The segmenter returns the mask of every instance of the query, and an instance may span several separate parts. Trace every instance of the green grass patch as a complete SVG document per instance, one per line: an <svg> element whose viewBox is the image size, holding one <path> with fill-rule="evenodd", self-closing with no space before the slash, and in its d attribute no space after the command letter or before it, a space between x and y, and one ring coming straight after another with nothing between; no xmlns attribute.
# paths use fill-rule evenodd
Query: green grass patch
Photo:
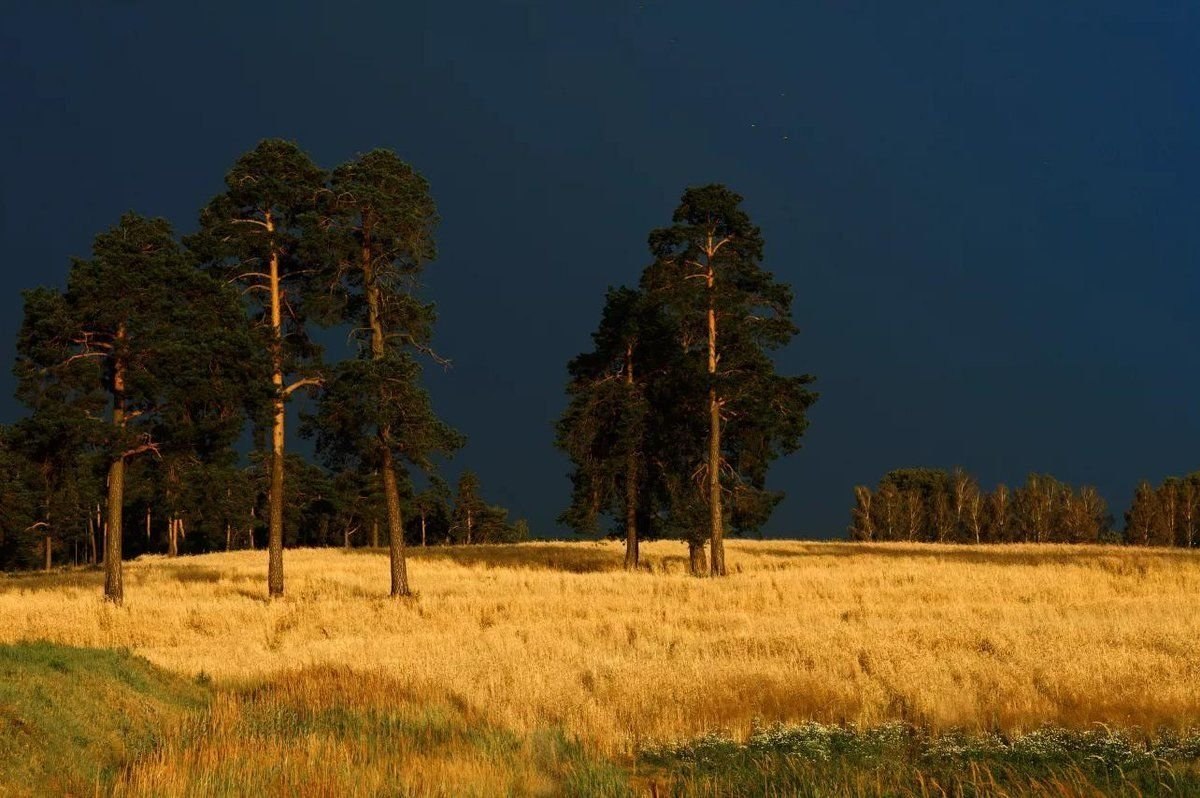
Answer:
<svg viewBox="0 0 1200 798"><path fill-rule="evenodd" d="M715 733L688 742L643 750L638 756L639 781L654 785L662 796L920 796L1055 795L1096 794L1124 796L1200 796L1200 732L1183 735L1167 731L1147 738L1102 729L1083 731L1049 728L1014 737L954 733L934 734L900 723L865 729L809 723L754 728L744 744Z"/></svg>
<svg viewBox="0 0 1200 798"><path fill-rule="evenodd" d="M125 652L67 647L43 642L0 645L0 795L49 795L90 794L107 785L127 762L154 749L174 723L204 707L210 692L198 683L162 672L143 659Z"/></svg>

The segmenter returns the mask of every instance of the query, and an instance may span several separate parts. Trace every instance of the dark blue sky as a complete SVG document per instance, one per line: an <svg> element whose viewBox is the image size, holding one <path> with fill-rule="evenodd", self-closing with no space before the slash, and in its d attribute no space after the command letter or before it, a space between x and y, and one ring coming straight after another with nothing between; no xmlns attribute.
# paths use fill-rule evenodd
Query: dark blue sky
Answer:
<svg viewBox="0 0 1200 798"><path fill-rule="evenodd" d="M392 148L430 178L444 220L427 283L441 313L437 346L456 364L450 373L429 372L437 406L471 441L451 465L479 470L487 493L548 535L567 497L566 462L552 447L552 424L563 404L564 362L587 345L607 285L635 281L646 261L645 234L667 220L683 187L724 181L741 193L767 239L767 266L795 288L800 338L778 359L786 371L815 373L821 395L803 451L777 464L770 481L789 494L766 531L778 535L835 536L845 530L852 486L901 465L966 466L986 483L1019 481L1032 469L1099 486L1119 516L1136 481L1200 468L1200 356L1196 303L1200 279L1200 14L1194 4L700 2L90 3L0 3L0 95L4 162L0 214L0 341L10 362L23 288L62 281L71 255L86 254L91 238L128 209L167 217L187 231L233 160L263 137L294 138L327 168L375 146ZM0 378L0 420L17 417L7 369Z"/></svg>

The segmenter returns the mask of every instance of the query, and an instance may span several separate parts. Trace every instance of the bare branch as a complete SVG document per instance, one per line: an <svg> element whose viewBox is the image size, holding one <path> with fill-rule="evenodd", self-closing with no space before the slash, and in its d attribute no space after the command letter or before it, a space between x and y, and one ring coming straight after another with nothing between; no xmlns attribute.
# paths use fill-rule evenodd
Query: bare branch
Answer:
<svg viewBox="0 0 1200 798"><path fill-rule="evenodd" d="M286 387L283 391L284 396L290 396L293 392L302 387L312 385L319 385L323 384L323 379L319 377L305 377Z"/></svg>
<svg viewBox="0 0 1200 798"><path fill-rule="evenodd" d="M229 279L227 282L230 283L238 281L248 277L253 277L261 279L270 280L270 275L265 273L251 271L243 273Z"/></svg>
<svg viewBox="0 0 1200 798"><path fill-rule="evenodd" d="M100 352L86 352L82 353L76 354L69 357L59 365L64 366L76 360L92 357L106 357L108 353Z"/></svg>
<svg viewBox="0 0 1200 798"><path fill-rule="evenodd" d="M159 444L149 441L126 451L122 453L122 458L129 458L148 451L153 453L157 457L161 459L161 454Z"/></svg>

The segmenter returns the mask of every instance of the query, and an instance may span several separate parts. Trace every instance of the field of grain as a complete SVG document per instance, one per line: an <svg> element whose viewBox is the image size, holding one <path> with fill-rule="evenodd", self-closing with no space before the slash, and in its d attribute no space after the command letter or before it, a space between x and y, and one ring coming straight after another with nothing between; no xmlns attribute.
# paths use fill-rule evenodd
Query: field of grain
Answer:
<svg viewBox="0 0 1200 798"><path fill-rule="evenodd" d="M286 553L287 597L271 603L265 597L265 552L240 552L173 559L149 557L127 564L125 607L101 602L98 572L0 577L0 643L38 639L85 647L125 647L170 671L239 686L311 666L332 666L351 681L356 671L384 680L413 701L448 707L522 736L554 726L606 756L720 729L742 737L754 721L880 723L897 719L928 728L1020 732L1049 723L1066 727L1189 728L1200 724L1200 558L1188 552L1088 547L1013 546L997 548L740 541L729 544L730 577L716 580L686 576L685 547L669 541L644 545L645 573L620 571L620 548L615 544L551 543L415 550L409 560L415 599L389 601L386 554L379 552L295 549Z"/></svg>

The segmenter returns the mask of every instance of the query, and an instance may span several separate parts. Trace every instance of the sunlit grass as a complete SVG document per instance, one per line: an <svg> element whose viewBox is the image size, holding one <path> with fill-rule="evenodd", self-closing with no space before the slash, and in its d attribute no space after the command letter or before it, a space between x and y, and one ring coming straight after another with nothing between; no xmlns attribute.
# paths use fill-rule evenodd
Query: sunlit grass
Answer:
<svg viewBox="0 0 1200 798"><path fill-rule="evenodd" d="M631 796L625 770L590 756L559 729L544 728L522 736L494 726L468 706L422 701L387 676L341 668L315 668L281 675L259 686L219 694L210 710L179 732L168 736L154 754L135 761L115 786L115 795L217 796L221 795L292 796L356 796L381 795L428 796L559 795Z"/></svg>
<svg viewBox="0 0 1200 798"><path fill-rule="evenodd" d="M410 564L416 599L389 601L385 554L306 550L287 552L288 595L281 602L265 600L265 553L245 552L176 559L144 558L127 565L127 602L121 609L101 602L98 573L0 579L0 641L34 638L91 647L126 647L177 674L209 674L223 684L313 664L382 672L420 701L462 703L498 726L521 734L557 725L606 752L629 752L639 744L721 730L744 733L752 720L878 723L896 719L934 728L1021 731L1047 723L1080 728L1099 722L1120 727L1185 727L1200 719L1200 614L1190 611L1200 590L1200 559L1187 552L1028 546L985 548L738 541L731 544L732 577L707 581L685 575L684 547L668 542L646 545L647 573L624 574L617 545L545 544L415 552Z"/></svg>
<svg viewBox="0 0 1200 798"><path fill-rule="evenodd" d="M1191 610L1200 591L1200 559L1188 552L1018 546L1000 548L740 542L730 544L731 576L720 581L688 577L683 546L666 542L646 545L647 572L624 574L616 544L544 544L416 551L409 566L417 598L398 602L387 599L387 556L324 549L287 552L288 597L272 603L265 599L265 553L241 552L170 560L156 556L128 564L126 606L117 609L100 601L97 573L0 578L0 640L44 639L86 647L126 647L177 674L208 674L226 686L313 664L380 672L420 702L467 706L488 722L520 735L560 727L605 754L629 753L641 744L691 737L717 728L742 736L752 721L815 721L869 725L898 720L933 728L1024 731L1049 723L1082 729L1099 721L1120 728L1188 727L1200 720L1200 616Z"/></svg>

